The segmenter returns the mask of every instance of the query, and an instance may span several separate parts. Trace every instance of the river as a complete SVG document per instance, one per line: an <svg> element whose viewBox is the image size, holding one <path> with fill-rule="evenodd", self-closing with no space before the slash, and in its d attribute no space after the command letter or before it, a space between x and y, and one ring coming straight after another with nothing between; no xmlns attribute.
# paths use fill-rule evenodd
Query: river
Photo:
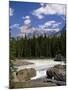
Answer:
<svg viewBox="0 0 68 90"><path fill-rule="evenodd" d="M35 59L29 60L25 59L27 60L23 60L25 61L35 63L33 64L26 65L22 66L19 66L18 69L19 70L27 68L34 68L36 71L36 76L31 78L31 80L41 78L46 77L46 73L47 69L59 64L64 65L64 62L59 61L55 61L52 59L39 59L35 60L37 59L33 60Z"/></svg>

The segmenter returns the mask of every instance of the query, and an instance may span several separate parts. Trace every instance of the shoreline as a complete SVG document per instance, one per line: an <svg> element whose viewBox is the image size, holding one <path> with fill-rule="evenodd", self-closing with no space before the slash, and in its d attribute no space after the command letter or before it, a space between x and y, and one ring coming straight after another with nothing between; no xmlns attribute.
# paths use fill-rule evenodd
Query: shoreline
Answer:
<svg viewBox="0 0 68 90"><path fill-rule="evenodd" d="M51 79L43 78L39 78L41 79L31 80L23 82L13 82L13 85L15 85L15 87L13 86L15 89L18 88L27 88L40 87L45 87L58 86L63 86L61 85L65 86L66 84L67 83L63 81L59 81Z"/></svg>
<svg viewBox="0 0 68 90"><path fill-rule="evenodd" d="M48 59L51 60L49 59L53 60L56 58L50 58L52 57L48 58L16 58L16 60L39 60L43 59L42 60Z"/></svg>

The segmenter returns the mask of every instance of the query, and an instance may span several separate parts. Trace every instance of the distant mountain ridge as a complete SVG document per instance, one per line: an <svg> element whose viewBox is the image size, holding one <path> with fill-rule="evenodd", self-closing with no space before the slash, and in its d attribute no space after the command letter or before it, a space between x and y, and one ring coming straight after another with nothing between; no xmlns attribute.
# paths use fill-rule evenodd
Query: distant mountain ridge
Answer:
<svg viewBox="0 0 68 90"><path fill-rule="evenodd" d="M59 31L53 34L52 36L60 36L62 34L66 33L66 25L65 25L62 30Z"/></svg>
<svg viewBox="0 0 68 90"><path fill-rule="evenodd" d="M66 26L65 28L65 25L63 29L58 31L54 30L54 29L50 31L51 30L47 31L49 30L43 30L38 28L34 28L30 25L26 26L24 26L23 29L22 29L20 34L18 34L18 38L19 36L21 38L26 36L28 38L32 38L33 36L38 37L39 36L43 36L43 38L46 34L47 38L49 36L59 36L63 33L64 33Z"/></svg>

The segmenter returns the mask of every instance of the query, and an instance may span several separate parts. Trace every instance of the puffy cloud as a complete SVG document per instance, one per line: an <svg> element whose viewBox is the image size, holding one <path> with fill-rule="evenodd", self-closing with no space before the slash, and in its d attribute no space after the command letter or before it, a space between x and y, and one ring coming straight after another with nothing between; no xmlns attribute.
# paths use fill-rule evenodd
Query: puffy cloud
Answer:
<svg viewBox="0 0 68 90"><path fill-rule="evenodd" d="M52 21L48 21L43 24L44 25L39 25L39 28L44 31L47 32L57 32L61 29L59 29L59 24L60 26L61 22L57 22L53 20Z"/></svg>
<svg viewBox="0 0 68 90"><path fill-rule="evenodd" d="M54 25L56 22L57 21L51 20L53 21L49 21L44 24L45 26L46 27Z"/></svg>
<svg viewBox="0 0 68 90"><path fill-rule="evenodd" d="M55 13L61 15L65 15L66 13L66 6L62 4L52 4L51 6L55 11Z"/></svg>
<svg viewBox="0 0 68 90"><path fill-rule="evenodd" d="M20 27L20 33L17 35L20 37L25 37L25 35L31 34L32 35L35 30L36 29L29 24L27 26L26 24Z"/></svg>
<svg viewBox="0 0 68 90"><path fill-rule="evenodd" d="M61 22L57 22L53 20L52 21L48 21L43 24L44 25L39 25L39 27L43 29L43 28L47 28L52 27L50 28L55 28L60 27L58 26L62 23Z"/></svg>
<svg viewBox="0 0 68 90"><path fill-rule="evenodd" d="M17 28L18 30L20 26L19 25L19 24L14 24L10 26L10 29Z"/></svg>
<svg viewBox="0 0 68 90"><path fill-rule="evenodd" d="M60 26L59 25L62 23L58 22L60 23L56 23L52 25L52 28L56 28Z"/></svg>
<svg viewBox="0 0 68 90"><path fill-rule="evenodd" d="M21 29L21 33L26 34L27 33L31 33L36 29L29 24L27 25L25 25L21 26L20 31Z"/></svg>
<svg viewBox="0 0 68 90"><path fill-rule="evenodd" d="M31 22L31 20L30 19L26 19L25 21L24 19L24 24L30 24Z"/></svg>
<svg viewBox="0 0 68 90"><path fill-rule="evenodd" d="M41 29L40 27L36 28L37 27L32 27L28 28L30 27L25 25L21 27L21 33L17 35L20 37L25 37L25 35L30 36L28 37L32 37L33 34L37 37L41 35L45 36L44 35L46 32L47 35L58 32L60 29L58 27L53 29L54 28L45 28Z"/></svg>
<svg viewBox="0 0 68 90"><path fill-rule="evenodd" d="M44 3L40 3L41 7L42 6L46 5Z"/></svg>
<svg viewBox="0 0 68 90"><path fill-rule="evenodd" d="M48 29L43 29L43 31L47 32L45 33L50 32L57 32L61 29L57 28L54 29L50 28L46 28Z"/></svg>
<svg viewBox="0 0 68 90"><path fill-rule="evenodd" d="M14 9L10 8L9 11L10 16L13 16L14 14Z"/></svg>
<svg viewBox="0 0 68 90"><path fill-rule="evenodd" d="M22 19L29 19L31 17L29 16L23 16Z"/></svg>
<svg viewBox="0 0 68 90"><path fill-rule="evenodd" d="M38 14L40 15L37 15L38 18L41 19L45 16Z"/></svg>
<svg viewBox="0 0 68 90"><path fill-rule="evenodd" d="M41 7L35 10L34 10L32 14L38 17L38 19L42 19L44 16L45 15L49 14L52 15L56 14L61 15L65 15L66 13L66 7L65 9L66 6L62 4L45 4L41 3L41 5L40 3ZM40 17L42 18L39 18Z"/></svg>
<svg viewBox="0 0 68 90"><path fill-rule="evenodd" d="M44 14L45 10L44 7L41 7L39 8L35 10L34 10L32 14L38 17L38 19L42 19L44 16L41 14ZM41 17L42 18L40 18L40 17Z"/></svg>
<svg viewBox="0 0 68 90"><path fill-rule="evenodd" d="M20 37L25 37L26 34L34 32L33 31L33 30L31 26L31 21L30 16L23 16L22 19L24 19L24 26L23 24L20 28L19 26L20 32L18 35Z"/></svg>
<svg viewBox="0 0 68 90"><path fill-rule="evenodd" d="M24 20L24 24L28 25L29 23L30 25L31 21L30 16L25 16L21 18L25 19Z"/></svg>
<svg viewBox="0 0 68 90"><path fill-rule="evenodd" d="M52 21L48 21L43 24L44 25L40 25L37 27L32 27L31 24L26 25L26 24L21 27L20 28L21 32L20 30L20 34L17 35L20 37L25 37L25 35L29 36L30 37L34 34L36 36L43 35L43 37L46 32L47 35L55 33L59 31L60 31L59 24L60 26L61 22L57 22L53 20ZM50 28L50 26L51 26L51 27Z"/></svg>
<svg viewBox="0 0 68 90"><path fill-rule="evenodd" d="M59 29L59 24L60 26L61 22L57 22L54 20L50 20L52 21L48 21L43 24L38 26L39 27L32 27L31 24L24 24L24 25L20 27L21 33L19 35L24 37L25 35L26 33L26 35L31 33L31 34L39 32L37 33L40 34L44 34L44 32L47 33L51 32L52 33L57 32L61 29Z"/></svg>

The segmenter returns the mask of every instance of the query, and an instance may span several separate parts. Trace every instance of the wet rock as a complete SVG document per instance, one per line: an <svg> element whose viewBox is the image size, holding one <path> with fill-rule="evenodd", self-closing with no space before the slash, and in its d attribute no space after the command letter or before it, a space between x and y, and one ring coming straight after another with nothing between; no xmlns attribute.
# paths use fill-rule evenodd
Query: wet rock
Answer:
<svg viewBox="0 0 68 90"><path fill-rule="evenodd" d="M48 83L53 83L59 86L64 85L66 85L66 82L64 81L59 81L51 79L47 79L46 78L45 83L47 82Z"/></svg>
<svg viewBox="0 0 68 90"><path fill-rule="evenodd" d="M17 72L17 77L19 81L26 81L31 79L29 78L36 76L36 72L35 69L31 68L27 69L24 69Z"/></svg>
<svg viewBox="0 0 68 90"><path fill-rule="evenodd" d="M59 81L66 81L66 69L65 65L57 65L47 70L47 78L53 79L52 78Z"/></svg>
<svg viewBox="0 0 68 90"><path fill-rule="evenodd" d="M55 61L65 61L65 59L61 54L57 54L55 58Z"/></svg>

